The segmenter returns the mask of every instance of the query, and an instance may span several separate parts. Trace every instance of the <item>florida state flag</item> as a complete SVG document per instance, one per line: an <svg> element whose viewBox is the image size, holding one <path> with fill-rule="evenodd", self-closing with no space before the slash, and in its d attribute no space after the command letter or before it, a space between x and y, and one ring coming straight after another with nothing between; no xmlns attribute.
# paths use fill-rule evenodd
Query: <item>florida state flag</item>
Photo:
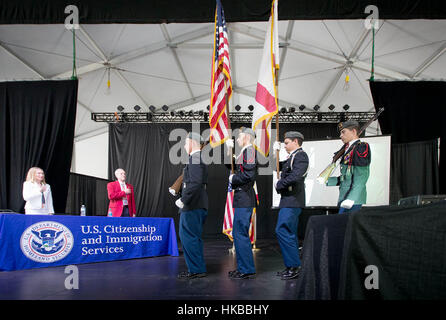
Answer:
<svg viewBox="0 0 446 320"><path fill-rule="evenodd" d="M256 134L256 138L254 145L257 150L265 156L268 156L270 147L271 123L272 118L278 113L278 108L276 82L276 72L279 68L279 49L277 8L278 4L278 0L273 0L271 12L267 27L263 51L263 55L260 67L256 91L255 103L253 113L252 127Z"/></svg>

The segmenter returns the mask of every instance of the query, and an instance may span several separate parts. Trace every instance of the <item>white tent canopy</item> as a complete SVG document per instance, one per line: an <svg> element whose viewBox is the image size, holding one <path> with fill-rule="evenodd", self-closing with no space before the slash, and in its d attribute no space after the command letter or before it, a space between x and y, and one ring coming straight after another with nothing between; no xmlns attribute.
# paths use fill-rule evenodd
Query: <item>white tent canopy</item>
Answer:
<svg viewBox="0 0 446 320"><path fill-rule="evenodd" d="M133 106L138 105L146 112L151 104L159 109L164 105L169 106L169 110L203 110L209 105L214 29L214 23L191 23L187 24L120 24L82 25L76 32L76 64L79 81L78 106L75 137L78 141L107 131L106 124L93 122L90 116L91 112L115 112L118 105L122 105L126 112L133 112ZM365 28L363 20L309 20L305 21L279 21L281 65L279 81L279 104L284 107L305 105L309 111L317 104L321 107L320 111L328 111L328 105L336 105L335 111L342 111L342 106L348 104L351 111L370 111L374 109L368 82L370 76L372 52L372 31ZM381 20L375 42L375 79L405 80L444 79L446 71L446 20ZM35 79L67 79L71 77L73 64L73 34L61 24L45 25L0 25L0 80L5 81ZM234 94L231 103L231 108L238 104L244 112L253 102L265 34L266 22L228 23ZM346 73L350 76L349 87L345 86ZM108 73L110 77L111 88L107 90ZM376 125L369 129L376 134Z"/></svg>

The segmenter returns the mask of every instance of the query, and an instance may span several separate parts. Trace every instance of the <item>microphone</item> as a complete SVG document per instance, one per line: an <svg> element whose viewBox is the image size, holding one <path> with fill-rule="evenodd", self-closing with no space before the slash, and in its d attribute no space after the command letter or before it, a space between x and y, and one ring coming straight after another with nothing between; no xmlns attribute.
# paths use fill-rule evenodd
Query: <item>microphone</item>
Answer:
<svg viewBox="0 0 446 320"><path fill-rule="evenodd" d="M42 190L41 192L41 198L42 204L42 208L44 208L45 200L44 192Z"/></svg>

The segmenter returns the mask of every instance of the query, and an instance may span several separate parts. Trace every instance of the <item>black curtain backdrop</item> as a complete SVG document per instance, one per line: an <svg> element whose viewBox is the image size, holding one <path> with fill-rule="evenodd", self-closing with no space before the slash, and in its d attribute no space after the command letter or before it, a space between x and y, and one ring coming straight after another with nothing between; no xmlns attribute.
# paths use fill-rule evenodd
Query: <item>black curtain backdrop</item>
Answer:
<svg viewBox="0 0 446 320"><path fill-rule="evenodd" d="M174 205L175 199L167 190L181 173L184 165L171 163L169 159L169 150L180 155L178 148L182 149L184 144L180 137L173 141L169 141L169 134L175 129L182 129L190 131L192 127L189 123L179 124L111 124L109 130L109 179L114 180L114 171L118 168L123 168L127 173L127 181L135 187L135 197L137 216L173 217L177 226L179 221L178 208ZM224 164L213 164L208 166L209 174L208 194L209 198L209 211L204 230L204 236L214 236L221 233L227 190L227 182L229 171ZM257 211L257 232L258 238L273 238L277 215L277 210L271 210L272 200L272 175L258 175L257 184L260 205ZM295 130L302 132L307 140L329 138L338 136L336 124L280 124L280 131L281 141L286 131ZM226 154L226 148L218 147L211 152L220 152L222 158ZM201 124L201 133L209 127ZM243 124L233 124L233 131ZM305 228L299 226L302 235ZM304 222L309 217L303 217ZM266 161L262 157L259 161ZM326 159L328 163L332 159ZM206 148L210 148L209 144Z"/></svg>
<svg viewBox="0 0 446 320"><path fill-rule="evenodd" d="M391 148L390 191L390 204L397 204L399 199L406 197L418 195L428 195L439 194L439 178L438 155L438 144L436 139L431 141L427 141L398 144L393 144Z"/></svg>
<svg viewBox="0 0 446 320"><path fill-rule="evenodd" d="M68 80L66 81L34 81L4 82L0 83L0 208L23 212L24 202L22 195L22 186L29 168L35 166L41 167L45 171L47 183L51 185L54 207L56 213L64 212L66 205L75 126L78 80Z"/></svg>
<svg viewBox="0 0 446 320"><path fill-rule="evenodd" d="M86 207L87 211L87 216L93 215L106 217L109 203L107 192L107 185L110 181L105 179L74 173L70 173L69 185L67 201L65 213L69 215L80 215L80 208L83 203Z"/></svg>
<svg viewBox="0 0 446 320"><path fill-rule="evenodd" d="M48 24L55 23L62 24L68 15L64 10L67 5L76 5L79 10L79 20L80 24L127 23L155 23L214 22L215 0L196 0L186 1L176 0L164 1L118 0L74 0L68 1L40 0L26 0L18 1L0 0L0 24ZM377 5L380 19L446 19L446 3L441 0L402 0L398 1L380 0L334 0L330 1L322 0L280 0L279 7L279 20L364 19L369 15L363 12L368 5ZM222 4L225 10L225 17L228 22L245 21L267 21L270 13L271 0L221 0Z"/></svg>
<svg viewBox="0 0 446 320"><path fill-rule="evenodd" d="M385 110L379 117L379 123L383 134L392 134L392 144L410 143L440 138L440 142L446 142L446 81L370 81L370 87L376 110L384 106ZM439 191L436 187L436 179L431 177L435 170L435 159L438 155L431 151L434 146L429 146L423 151L409 144L406 149L416 153L405 153L408 158L418 158L421 162L421 166L430 164L431 168L426 168L427 172L424 178L417 179L410 173L412 169L418 172L417 164L413 161L408 159L404 159L398 155L404 147L397 147L391 155L398 156L401 161L397 163L392 160L393 166L400 169L396 174L402 173L396 179L400 191L411 191L407 194L400 194L404 196L414 195L409 193L423 194L428 191L446 193L446 148L440 148L439 183ZM429 154L432 158L422 160L423 155Z"/></svg>

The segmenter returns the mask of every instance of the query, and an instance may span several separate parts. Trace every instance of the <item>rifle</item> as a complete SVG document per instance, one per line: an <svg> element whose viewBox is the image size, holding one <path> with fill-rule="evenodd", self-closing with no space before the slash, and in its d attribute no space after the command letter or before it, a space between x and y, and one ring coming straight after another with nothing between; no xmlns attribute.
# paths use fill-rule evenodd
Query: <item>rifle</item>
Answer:
<svg viewBox="0 0 446 320"><path fill-rule="evenodd" d="M336 167L336 163L343 155L345 151L345 143L334 155L332 161L319 175L317 179L318 183L325 184L332 173L335 169ZM379 115L384 111L384 108L380 108L376 114L366 123L362 126L359 133L358 132L358 137L362 134L371 123L378 119Z"/></svg>
<svg viewBox="0 0 446 320"><path fill-rule="evenodd" d="M183 172L175 181L171 187L169 187L169 192L174 196L178 195L181 189L181 187L183 183ZM201 149L203 149L209 142L209 140L207 140L202 144L201 145Z"/></svg>

